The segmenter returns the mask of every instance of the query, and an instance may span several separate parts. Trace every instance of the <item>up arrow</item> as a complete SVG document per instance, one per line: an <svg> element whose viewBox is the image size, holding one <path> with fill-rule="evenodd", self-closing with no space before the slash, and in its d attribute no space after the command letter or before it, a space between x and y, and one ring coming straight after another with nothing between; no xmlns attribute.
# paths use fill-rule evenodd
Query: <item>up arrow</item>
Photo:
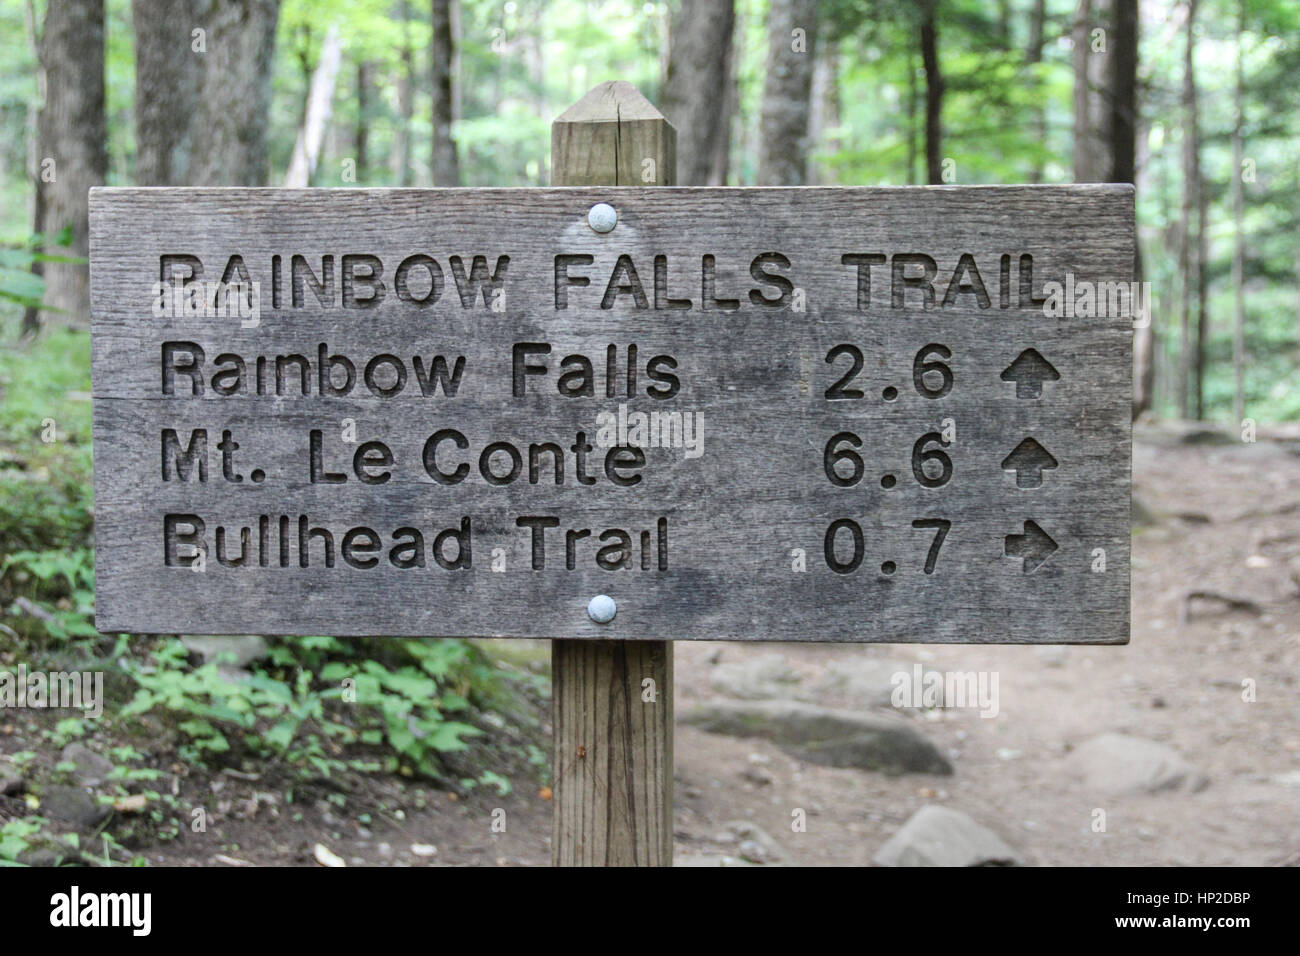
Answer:
<svg viewBox="0 0 1300 956"><path fill-rule="evenodd" d="M1005 556L1010 557L1018 557L1023 559L1022 572L1028 574L1040 567L1059 547L1055 541L1033 521L1025 520L1023 534L1012 534L1005 537Z"/></svg>
<svg viewBox="0 0 1300 956"><path fill-rule="evenodd" d="M1001 380L1016 383L1016 399L1036 399L1041 397L1043 381L1058 381L1061 375L1039 352L1032 348L1027 348L1000 375Z"/></svg>
<svg viewBox="0 0 1300 956"><path fill-rule="evenodd" d="M1058 461L1039 443L1033 437L1028 437L1017 446L1001 463L1001 468L1006 471L1015 471L1017 486L1023 489L1036 488L1042 484L1042 472L1058 467Z"/></svg>

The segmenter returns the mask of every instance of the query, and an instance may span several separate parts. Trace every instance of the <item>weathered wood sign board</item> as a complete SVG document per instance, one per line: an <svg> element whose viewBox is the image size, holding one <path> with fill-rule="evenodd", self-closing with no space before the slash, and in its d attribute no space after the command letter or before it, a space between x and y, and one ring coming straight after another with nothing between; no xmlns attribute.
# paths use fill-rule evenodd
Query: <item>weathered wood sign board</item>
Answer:
<svg viewBox="0 0 1300 956"><path fill-rule="evenodd" d="M1130 339L1134 318L1132 189L1123 186L796 189L98 190L91 192L97 619L101 631L917 642L1124 643L1129 633ZM591 597L612 596L618 614L602 625L587 615ZM612 231L596 232L588 213L604 201L618 214Z"/></svg>

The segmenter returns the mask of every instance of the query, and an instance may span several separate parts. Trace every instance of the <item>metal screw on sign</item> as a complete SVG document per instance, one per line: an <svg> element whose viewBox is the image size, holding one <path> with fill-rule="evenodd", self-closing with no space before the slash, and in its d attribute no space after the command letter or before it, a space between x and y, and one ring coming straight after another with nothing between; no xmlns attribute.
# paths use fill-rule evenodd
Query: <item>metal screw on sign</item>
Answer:
<svg viewBox="0 0 1300 956"><path fill-rule="evenodd" d="M597 623L603 624L612 621L617 612L617 606L615 601L607 595L601 594L592 598L588 605L588 616Z"/></svg>
<svg viewBox="0 0 1300 956"><path fill-rule="evenodd" d="M588 215L588 223L595 232L603 234L608 233L614 229L618 220L618 215L614 207L606 203L598 203L591 208Z"/></svg>

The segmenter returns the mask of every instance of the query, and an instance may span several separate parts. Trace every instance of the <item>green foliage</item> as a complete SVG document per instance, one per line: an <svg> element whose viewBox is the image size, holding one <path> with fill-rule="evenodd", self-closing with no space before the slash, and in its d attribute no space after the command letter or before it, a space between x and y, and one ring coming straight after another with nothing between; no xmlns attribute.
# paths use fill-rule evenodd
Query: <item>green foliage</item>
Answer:
<svg viewBox="0 0 1300 956"><path fill-rule="evenodd" d="M481 733L476 727L448 716L469 710L469 700L449 687L461 676L471 649L462 642L391 641L387 663L370 659L348 642L319 638L280 639L266 668L233 678L224 674L215 662L193 669L188 666L186 649L179 640L168 639L154 655L154 666L131 673L139 689L121 714L124 718L152 712L167 715L184 738L179 754L188 761L205 764L234 751L283 764L306 776L329 776L344 768L359 770L405 768L433 778L441 775L437 754L466 749L464 738ZM361 758L343 759L344 746L381 753L380 763Z"/></svg>
<svg viewBox="0 0 1300 956"><path fill-rule="evenodd" d="M41 833L46 821L38 817L28 816L7 821L0 828L0 866L16 865L20 856L35 845L37 841L29 839Z"/></svg>
<svg viewBox="0 0 1300 956"><path fill-rule="evenodd" d="M49 616L41 622L46 633L57 640L66 641L75 638L98 638L92 623L94 586L93 555L89 548L70 551L16 552L0 559L0 578L8 577L19 587L30 583L33 591L47 596L56 593L63 595L48 611Z"/></svg>
<svg viewBox="0 0 1300 956"><path fill-rule="evenodd" d="M57 866L72 861L97 863L107 867L119 865L122 860L131 866L147 866L147 861L142 857L130 855L109 833L98 834L102 847L102 856L93 859L83 855L80 835L74 832L58 834L50 832L50 821L38 816L29 815L7 821L0 826L0 867L26 866L21 859L23 855L38 849L48 851L51 855L48 861L41 864Z"/></svg>
<svg viewBox="0 0 1300 956"><path fill-rule="evenodd" d="M0 607L22 596L36 611L6 618L21 642L16 648L32 663L43 655L94 661L127 685L134 696L120 716L163 715L178 734L181 757L201 764L248 758L269 760L301 776L329 776L341 770L399 770L434 777L442 774L438 755L465 749L467 740L481 733L467 718L474 698L481 707L502 704L506 695L483 653L464 641L342 641L332 637L281 638L273 642L270 657L249 674L233 680L214 663L194 669L181 641L103 637L93 627L94 585L91 494L89 338L83 331L55 330L0 357L0 568ZM67 717L43 732L52 750L88 733L81 717ZM120 778L138 780L142 767Z"/></svg>
<svg viewBox="0 0 1300 956"><path fill-rule="evenodd" d="M490 770L482 772L477 778L465 778L461 780L462 787L470 791L479 785L495 787L496 795L501 797L508 796L513 790L511 782L506 778Z"/></svg>
<svg viewBox="0 0 1300 956"><path fill-rule="evenodd" d="M88 334L61 329L22 347L0 351L0 503L0 556L22 550L64 549L88 546L92 527L91 418Z"/></svg>
<svg viewBox="0 0 1300 956"><path fill-rule="evenodd" d="M49 262L83 263L87 260L78 257L58 255L40 251L48 246L65 247L71 244L72 231L68 226L56 237L49 239L37 233L21 244L0 245L0 302L8 302L23 308L37 308L41 306L45 291L45 279L32 271L33 264Z"/></svg>
<svg viewBox="0 0 1300 956"><path fill-rule="evenodd" d="M27 248L0 247L0 300L8 301L25 308L36 308L40 306L45 292L45 284L43 278L31 271L32 263L38 259L38 254Z"/></svg>

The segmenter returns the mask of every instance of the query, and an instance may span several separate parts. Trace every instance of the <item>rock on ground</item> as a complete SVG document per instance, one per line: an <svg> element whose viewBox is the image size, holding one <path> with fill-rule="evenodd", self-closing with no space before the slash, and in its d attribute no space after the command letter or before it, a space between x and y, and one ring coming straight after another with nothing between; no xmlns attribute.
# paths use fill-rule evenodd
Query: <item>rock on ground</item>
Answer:
<svg viewBox="0 0 1300 956"><path fill-rule="evenodd" d="M264 637L253 635L235 637L221 636L186 635L181 638L182 644L192 653L199 655L204 665L215 662L234 669L244 669L254 662L265 658L269 653L269 647Z"/></svg>
<svg viewBox="0 0 1300 956"><path fill-rule="evenodd" d="M84 787L95 787L103 783L114 769L112 761L88 748L80 742L74 742L65 747L60 756L60 763L73 763L72 777L76 783Z"/></svg>
<svg viewBox="0 0 1300 956"><path fill-rule="evenodd" d="M801 676L790 667L783 655L774 652L714 666L710 674L710 680L715 690L724 695L747 700L758 700L790 697L796 693Z"/></svg>
<svg viewBox="0 0 1300 956"><path fill-rule="evenodd" d="M1170 747L1150 740L1114 733L1106 733L1087 741L1076 748L1067 759L1068 770L1088 789L1112 794L1173 791L1197 791L1207 785L1208 778Z"/></svg>
<svg viewBox="0 0 1300 956"><path fill-rule="evenodd" d="M816 690L821 693L830 693L848 697L853 705L865 708L874 707L891 707L895 684L894 677L901 672L910 677L913 665L901 661L864 658L860 660L838 662L817 681Z"/></svg>
<svg viewBox="0 0 1300 956"><path fill-rule="evenodd" d="M738 856L745 861L758 864L768 864L779 863L787 859L787 854L783 847L770 835L756 824L742 820L734 820L723 825L723 831L715 838L719 843L736 845Z"/></svg>
<svg viewBox="0 0 1300 956"><path fill-rule="evenodd" d="M84 829L92 829L104 821L112 811L107 807L99 805L94 795L79 787L59 785L52 785L44 788L41 794L39 811L40 815L63 821Z"/></svg>
<svg viewBox="0 0 1300 956"><path fill-rule="evenodd" d="M39 834L40 841L37 845L29 846L18 854L16 861L25 866L45 868L66 865L75 865L89 862L83 857L79 851L51 836Z"/></svg>
<svg viewBox="0 0 1300 956"><path fill-rule="evenodd" d="M930 803L917 811L876 853L874 861L883 866L1012 866L1021 864L1020 856L1001 837L960 811Z"/></svg>
<svg viewBox="0 0 1300 956"><path fill-rule="evenodd" d="M878 771L893 775L912 772L921 773L952 774L952 765L936 747L899 717L830 709L795 701L717 701L705 703L685 716L684 723L710 732L745 738L755 737L770 740L795 757L822 765Z"/></svg>

